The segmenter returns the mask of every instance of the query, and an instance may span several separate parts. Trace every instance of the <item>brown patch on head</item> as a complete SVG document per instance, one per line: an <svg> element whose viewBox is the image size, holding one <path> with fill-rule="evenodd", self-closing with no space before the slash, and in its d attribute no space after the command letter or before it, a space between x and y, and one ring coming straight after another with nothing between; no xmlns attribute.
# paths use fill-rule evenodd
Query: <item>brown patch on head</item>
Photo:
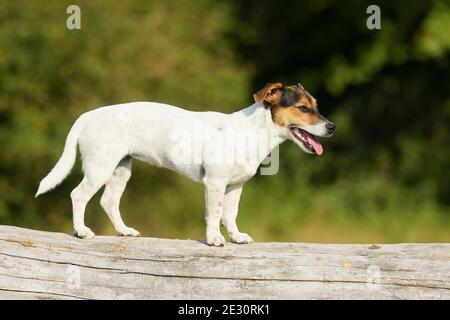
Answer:
<svg viewBox="0 0 450 320"><path fill-rule="evenodd" d="M320 115L316 113L311 111L306 113L302 112L299 108L294 106L288 107L272 107L272 116L274 123L282 127L287 127L293 125L314 125L320 121Z"/></svg>
<svg viewBox="0 0 450 320"><path fill-rule="evenodd" d="M272 105L277 104L280 102L283 85L280 83L269 83L265 85L265 87L260 90L253 95L255 102L263 102L267 107L267 104Z"/></svg>
<svg viewBox="0 0 450 320"><path fill-rule="evenodd" d="M315 98L311 96L308 92L305 91L305 95L301 96L300 100L299 101L299 105L302 105L307 107L315 111L317 108L317 103Z"/></svg>
<svg viewBox="0 0 450 320"><path fill-rule="evenodd" d="M309 94L301 85L295 85L293 86L287 86L282 89L279 103L270 106L274 123L282 127L287 127L293 125L313 125L322 120L318 110L316 99Z"/></svg>

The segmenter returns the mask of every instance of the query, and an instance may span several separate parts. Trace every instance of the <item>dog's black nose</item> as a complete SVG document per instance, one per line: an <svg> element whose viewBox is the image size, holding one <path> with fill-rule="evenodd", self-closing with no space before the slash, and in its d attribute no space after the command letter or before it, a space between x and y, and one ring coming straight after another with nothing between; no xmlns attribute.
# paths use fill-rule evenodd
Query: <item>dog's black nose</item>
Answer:
<svg viewBox="0 0 450 320"><path fill-rule="evenodd" d="M328 131L329 134L333 133L335 131L336 127L336 125L334 123L330 122L325 125L325 126Z"/></svg>

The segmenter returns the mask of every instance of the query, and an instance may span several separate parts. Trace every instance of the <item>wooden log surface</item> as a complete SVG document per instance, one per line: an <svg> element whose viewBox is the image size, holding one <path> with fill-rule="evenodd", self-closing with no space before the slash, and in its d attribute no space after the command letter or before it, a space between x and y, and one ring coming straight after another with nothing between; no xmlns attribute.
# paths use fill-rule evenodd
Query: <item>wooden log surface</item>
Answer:
<svg viewBox="0 0 450 320"><path fill-rule="evenodd" d="M38 231L9 226L0 226L0 299L329 299L450 299L450 244L320 244L298 243L255 243L247 245L227 244L223 247L209 247L203 241L98 236L90 240L80 240L67 234Z"/></svg>

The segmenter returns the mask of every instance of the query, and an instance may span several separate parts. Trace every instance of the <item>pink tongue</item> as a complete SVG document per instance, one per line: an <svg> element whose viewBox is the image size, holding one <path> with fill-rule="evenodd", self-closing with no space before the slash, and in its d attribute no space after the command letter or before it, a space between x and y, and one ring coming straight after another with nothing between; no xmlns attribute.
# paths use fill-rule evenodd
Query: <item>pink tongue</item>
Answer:
<svg viewBox="0 0 450 320"><path fill-rule="evenodd" d="M319 156L323 154L323 149L322 145L313 139L309 136L307 136L307 140L309 144L313 147L317 155L319 155Z"/></svg>

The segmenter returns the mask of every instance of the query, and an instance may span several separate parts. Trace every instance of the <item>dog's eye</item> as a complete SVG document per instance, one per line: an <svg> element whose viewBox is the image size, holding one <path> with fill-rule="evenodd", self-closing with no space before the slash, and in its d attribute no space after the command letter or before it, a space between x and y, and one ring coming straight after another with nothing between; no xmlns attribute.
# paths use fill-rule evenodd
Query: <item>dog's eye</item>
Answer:
<svg viewBox="0 0 450 320"><path fill-rule="evenodd" d="M310 109L304 106L299 106L298 108L301 112L306 113L310 112Z"/></svg>

